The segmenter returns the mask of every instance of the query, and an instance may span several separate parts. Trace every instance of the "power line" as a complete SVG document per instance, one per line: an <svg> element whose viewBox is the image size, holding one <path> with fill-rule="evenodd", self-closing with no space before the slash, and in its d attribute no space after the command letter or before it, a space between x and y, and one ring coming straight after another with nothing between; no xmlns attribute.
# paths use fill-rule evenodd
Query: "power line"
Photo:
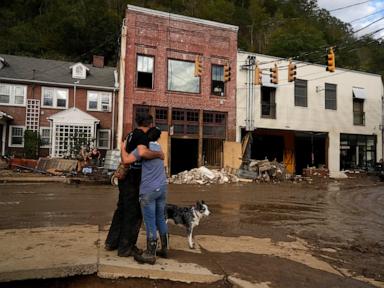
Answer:
<svg viewBox="0 0 384 288"><path fill-rule="evenodd" d="M370 23L355 31L352 33L356 33L364 29L365 29L370 26L384 19L384 16Z"/></svg>
<svg viewBox="0 0 384 288"><path fill-rule="evenodd" d="M332 12L346 9L352 7L360 5L366 3L373 1L371 0L367 0L369 1L365 1L353 4L338 8L330 10L328 11L331 12Z"/></svg>
<svg viewBox="0 0 384 288"><path fill-rule="evenodd" d="M356 22L358 21L369 17L375 15L384 11L384 9L380 10L375 12L362 17L357 18L351 21L348 22L350 23Z"/></svg>

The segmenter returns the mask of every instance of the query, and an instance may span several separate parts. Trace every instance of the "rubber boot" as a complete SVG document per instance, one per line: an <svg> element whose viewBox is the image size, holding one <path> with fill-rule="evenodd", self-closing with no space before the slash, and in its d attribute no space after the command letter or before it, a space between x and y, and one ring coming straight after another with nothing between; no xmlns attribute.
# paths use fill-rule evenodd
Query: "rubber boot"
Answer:
<svg viewBox="0 0 384 288"><path fill-rule="evenodd" d="M161 245L161 249L157 251L157 255L163 258L168 258L169 242L169 234L162 234L164 235L160 235Z"/></svg>
<svg viewBox="0 0 384 288"><path fill-rule="evenodd" d="M143 254L139 255L139 254L134 255L134 258L138 263L143 264L147 263L152 265L155 264L156 260L156 253L157 243L157 239L147 239L147 250L144 251Z"/></svg>

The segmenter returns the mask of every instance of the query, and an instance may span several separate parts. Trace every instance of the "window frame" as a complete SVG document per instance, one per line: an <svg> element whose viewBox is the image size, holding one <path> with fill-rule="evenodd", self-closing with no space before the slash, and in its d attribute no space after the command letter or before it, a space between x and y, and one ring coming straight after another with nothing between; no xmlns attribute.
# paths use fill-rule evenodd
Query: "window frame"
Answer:
<svg viewBox="0 0 384 288"><path fill-rule="evenodd" d="M325 83L324 90L324 104L325 109L330 110L337 110L337 84L329 83ZM335 91L334 98L335 99L329 99L332 95L327 95L327 92L328 91ZM331 102L335 104L334 108L332 107L327 106L328 105L326 104ZM329 87L333 87L336 89L327 89L327 85ZM328 100L327 97L328 96Z"/></svg>
<svg viewBox="0 0 384 288"><path fill-rule="evenodd" d="M68 88L52 87L46 86L42 86L41 91L41 106L42 108L59 109L63 110L68 109L69 101L69 90ZM66 92L66 103L65 107L57 106L58 97L56 92L59 90L67 91ZM48 89L53 89L52 104L52 106L46 105L45 106L44 101L45 91Z"/></svg>
<svg viewBox="0 0 384 288"><path fill-rule="evenodd" d="M194 65L195 65L193 61L180 59L171 58L167 58L167 81L166 86L167 92L176 93L186 93L194 95L198 95L201 94L201 77L195 77L194 74ZM169 86L170 86L170 82L169 84L170 78L170 74L169 70L170 61L174 61L188 63L193 65L192 74L190 75L192 75L191 79L196 79L197 82L198 80L198 91L196 92L192 91L178 90L171 90Z"/></svg>
<svg viewBox="0 0 384 288"><path fill-rule="evenodd" d="M111 143L111 129L98 129L97 132L96 138L97 148L102 149L108 149L106 150L110 149ZM107 132L108 134L108 146L101 146L99 145L100 143L99 144L100 138L100 132ZM105 140L104 138L103 140Z"/></svg>
<svg viewBox="0 0 384 288"><path fill-rule="evenodd" d="M26 107L27 99L27 85L12 84L6 83L0 83L0 85L8 86L9 88L9 102L7 103L1 103L0 101L0 106L9 106ZM23 104L16 104L15 100L16 98L16 88L18 88L18 87L23 89Z"/></svg>
<svg viewBox="0 0 384 288"><path fill-rule="evenodd" d="M26 128L25 126L21 125L10 125L9 128L9 132L8 147L11 147L20 148L24 147L24 135ZM12 144L12 139L13 137L12 132L12 128L21 128L22 130L22 144ZM21 136L16 136L19 137Z"/></svg>
<svg viewBox="0 0 384 288"><path fill-rule="evenodd" d="M308 80L300 79L296 79L294 83L294 106L297 107L308 107ZM304 87L304 86L299 84L303 84L305 83L305 95L303 96L299 96L297 92L301 90L298 90L299 86ZM305 100L305 104L301 105L299 102L299 100Z"/></svg>
<svg viewBox="0 0 384 288"><path fill-rule="evenodd" d="M50 148L52 144L52 131L51 127L45 126L41 126L39 130L40 130L40 142L41 144L41 139L45 138L47 137L42 137L43 135L43 130L49 130L49 143L46 145L41 145L40 148Z"/></svg>
<svg viewBox="0 0 384 288"><path fill-rule="evenodd" d="M215 64L211 64L211 90L210 92L212 96L221 97L226 97L226 87L224 79L224 65ZM222 77L222 81L216 80L213 79L214 73L214 66L223 68L222 69L222 73L221 75ZM217 82L222 82L222 86L223 90L221 93L221 95L215 94L214 89L214 81Z"/></svg>
<svg viewBox="0 0 384 288"><path fill-rule="evenodd" d="M112 108L112 93L110 92L103 91L87 90L87 111L100 112L111 112ZM97 96L97 107L96 109L88 107L90 102L89 99L90 97L90 93L95 93ZM105 96L108 95L108 99L109 103L108 106L108 110L103 110L102 107L102 100L103 96Z"/></svg>
<svg viewBox="0 0 384 288"><path fill-rule="evenodd" d="M146 89L153 90L154 88L154 83L155 65L155 57L156 56L152 55L141 54L140 53L136 55L136 66L135 75L135 88L142 89ZM149 75L149 72L140 71L138 70L139 66L139 57L144 57L153 59L152 60L152 72L150 72L152 76L151 77L151 88L147 87L138 86L139 74L139 72L144 73L148 73Z"/></svg>

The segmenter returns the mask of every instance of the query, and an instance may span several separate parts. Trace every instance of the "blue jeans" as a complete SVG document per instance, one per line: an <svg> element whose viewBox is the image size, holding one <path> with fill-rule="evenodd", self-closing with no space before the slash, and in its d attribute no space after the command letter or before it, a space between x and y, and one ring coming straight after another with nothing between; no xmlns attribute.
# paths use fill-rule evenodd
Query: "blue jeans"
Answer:
<svg viewBox="0 0 384 288"><path fill-rule="evenodd" d="M167 185L165 185L153 191L145 193L140 195L140 204L143 216L146 229L146 233L147 239L157 239L157 229L160 235L168 234L168 228L165 219L164 213L165 209L167 192Z"/></svg>

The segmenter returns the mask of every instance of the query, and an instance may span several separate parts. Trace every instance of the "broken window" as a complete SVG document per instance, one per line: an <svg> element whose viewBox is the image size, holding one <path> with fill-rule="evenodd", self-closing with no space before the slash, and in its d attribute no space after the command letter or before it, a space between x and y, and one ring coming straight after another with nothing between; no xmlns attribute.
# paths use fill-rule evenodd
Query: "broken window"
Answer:
<svg viewBox="0 0 384 288"><path fill-rule="evenodd" d="M155 107L155 125L161 129L163 131L167 131L168 129L168 109L166 108Z"/></svg>
<svg viewBox="0 0 384 288"><path fill-rule="evenodd" d="M168 59L168 90L172 91L176 91L194 93L200 93L200 77L195 77L194 74L195 70L195 66L194 62L182 61L178 60L174 60Z"/></svg>
<svg viewBox="0 0 384 288"><path fill-rule="evenodd" d="M220 65L212 65L212 74L211 93L214 95L220 96L224 96L224 89L225 85L224 78L224 66Z"/></svg>
<svg viewBox="0 0 384 288"><path fill-rule="evenodd" d="M172 124L174 128L174 134L193 135L198 135L199 129L199 112L195 110L191 110L173 109L172 112Z"/></svg>
<svg viewBox="0 0 384 288"><path fill-rule="evenodd" d="M276 88L263 86L261 88L261 117L264 118L269 118L276 119L276 109L275 96Z"/></svg>
<svg viewBox="0 0 384 288"><path fill-rule="evenodd" d="M337 110L337 100L336 95L337 97L336 90L337 86L338 85L334 84L325 83L325 109Z"/></svg>
<svg viewBox="0 0 384 288"><path fill-rule="evenodd" d="M227 118L225 113L217 112L209 112L205 111L203 114L203 134L204 138L216 138L225 139L226 137L226 120Z"/></svg>
<svg viewBox="0 0 384 288"><path fill-rule="evenodd" d="M148 56L138 55L137 58L137 77L136 86L139 88L144 88L153 89L153 70L154 57Z"/></svg>
<svg viewBox="0 0 384 288"><path fill-rule="evenodd" d="M295 90L294 94L295 100L295 106L307 107L307 80L296 79L295 82Z"/></svg>

